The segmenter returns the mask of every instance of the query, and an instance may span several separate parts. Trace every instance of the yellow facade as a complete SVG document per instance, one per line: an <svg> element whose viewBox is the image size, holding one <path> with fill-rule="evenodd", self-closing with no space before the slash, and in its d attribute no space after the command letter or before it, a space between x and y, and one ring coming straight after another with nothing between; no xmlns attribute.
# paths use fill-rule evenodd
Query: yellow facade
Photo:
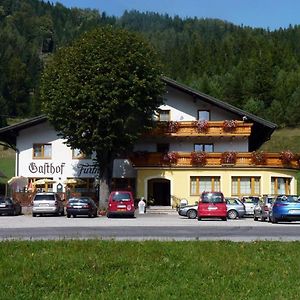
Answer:
<svg viewBox="0 0 300 300"><path fill-rule="evenodd" d="M197 168L186 168L178 169L167 168L153 169L149 168L145 169L141 168L137 170L137 197L145 197L146 200L149 195L149 180L160 179L158 178L169 180L170 184L170 194L169 205L176 206L181 199L188 199L189 204L193 204L199 199L199 195L191 195L191 177L196 176L203 176L220 177L220 189L226 197L232 196L232 177L260 177L260 195L268 194L272 194L271 189L271 178L288 178L290 183L289 187L290 189L290 194L297 194L297 183L295 178L297 170L288 169L256 168L237 168L221 167L219 168L205 168L201 169Z"/></svg>

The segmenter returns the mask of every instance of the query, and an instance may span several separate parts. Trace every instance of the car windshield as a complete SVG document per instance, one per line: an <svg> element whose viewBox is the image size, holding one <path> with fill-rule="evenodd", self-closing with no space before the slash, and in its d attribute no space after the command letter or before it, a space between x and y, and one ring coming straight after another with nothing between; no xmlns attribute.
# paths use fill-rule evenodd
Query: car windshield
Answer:
<svg viewBox="0 0 300 300"><path fill-rule="evenodd" d="M48 194L41 195L37 194L34 199L35 201L44 200L53 200L54 202L55 198L54 195L49 194L47 195Z"/></svg>
<svg viewBox="0 0 300 300"><path fill-rule="evenodd" d="M218 193L206 193L202 195L202 202L205 203L220 203L224 202L224 198L222 194Z"/></svg>
<svg viewBox="0 0 300 300"><path fill-rule="evenodd" d="M243 198L243 202L246 203L253 203L257 204L259 200L258 198Z"/></svg>
<svg viewBox="0 0 300 300"><path fill-rule="evenodd" d="M69 203L88 203L89 202L88 199L83 199L85 198L81 199L71 199L70 198Z"/></svg>
<svg viewBox="0 0 300 300"><path fill-rule="evenodd" d="M129 201L131 200L130 195L129 193L115 192L117 193L113 194L112 199L114 201Z"/></svg>
<svg viewBox="0 0 300 300"><path fill-rule="evenodd" d="M279 196L276 198L276 202L300 202L300 197L296 195L282 195L284 196Z"/></svg>

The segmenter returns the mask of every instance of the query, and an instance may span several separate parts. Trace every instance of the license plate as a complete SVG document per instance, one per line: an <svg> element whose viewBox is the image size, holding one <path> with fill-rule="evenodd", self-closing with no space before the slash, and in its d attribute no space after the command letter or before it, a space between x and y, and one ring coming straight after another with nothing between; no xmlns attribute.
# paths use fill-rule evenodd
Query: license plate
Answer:
<svg viewBox="0 0 300 300"><path fill-rule="evenodd" d="M126 211L126 208L117 208L117 211Z"/></svg>
<svg viewBox="0 0 300 300"><path fill-rule="evenodd" d="M208 210L217 210L218 208L214 206L212 207L208 207Z"/></svg>
<svg viewBox="0 0 300 300"><path fill-rule="evenodd" d="M48 207L50 205L48 204L39 204L40 207Z"/></svg>
<svg viewBox="0 0 300 300"><path fill-rule="evenodd" d="M6 204L0 204L0 207L6 207Z"/></svg>
<svg viewBox="0 0 300 300"><path fill-rule="evenodd" d="M75 208L82 208L82 206L72 206Z"/></svg>
<svg viewBox="0 0 300 300"><path fill-rule="evenodd" d="M294 214L300 214L300 210L289 210L289 213Z"/></svg>
<svg viewBox="0 0 300 300"><path fill-rule="evenodd" d="M118 205L117 208L120 209L126 209L126 205Z"/></svg>

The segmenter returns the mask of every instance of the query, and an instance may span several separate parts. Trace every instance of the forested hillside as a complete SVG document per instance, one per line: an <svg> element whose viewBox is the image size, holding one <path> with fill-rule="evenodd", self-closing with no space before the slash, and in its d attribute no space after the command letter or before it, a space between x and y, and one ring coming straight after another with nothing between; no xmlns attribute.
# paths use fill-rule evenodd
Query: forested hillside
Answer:
<svg viewBox="0 0 300 300"><path fill-rule="evenodd" d="M203 19L184 19L154 13L126 12L121 18L109 17L104 13L93 10L68 9L60 4L53 4L36 0L0 0L0 104L2 108L1 116L30 116L39 114L39 80L41 71L46 60L58 47L65 45L82 33L96 26L113 25L139 32L149 39L160 55L165 75L276 123L282 127L300 125L300 26L272 31L239 26L221 20Z"/></svg>

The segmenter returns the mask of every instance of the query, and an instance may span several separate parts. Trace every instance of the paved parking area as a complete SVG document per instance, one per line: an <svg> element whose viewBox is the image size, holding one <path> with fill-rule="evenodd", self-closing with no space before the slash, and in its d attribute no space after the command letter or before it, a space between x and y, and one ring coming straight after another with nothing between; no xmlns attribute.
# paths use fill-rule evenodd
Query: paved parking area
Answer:
<svg viewBox="0 0 300 300"><path fill-rule="evenodd" d="M72 218L52 216L38 217L33 218L31 215L11 216L0 216L0 228L28 228L51 227L106 227L127 226L140 227L144 226L149 227L192 227L194 226L205 227L280 227L285 226L300 227L300 222L290 222L275 224L265 222L255 221L251 218L245 218L241 219L224 221L218 220L205 220L199 221L196 219L188 219L180 216L176 213L168 214L155 214L154 213L141 215L137 214L135 218L108 218L105 216L100 216L96 218L92 218L82 217Z"/></svg>

